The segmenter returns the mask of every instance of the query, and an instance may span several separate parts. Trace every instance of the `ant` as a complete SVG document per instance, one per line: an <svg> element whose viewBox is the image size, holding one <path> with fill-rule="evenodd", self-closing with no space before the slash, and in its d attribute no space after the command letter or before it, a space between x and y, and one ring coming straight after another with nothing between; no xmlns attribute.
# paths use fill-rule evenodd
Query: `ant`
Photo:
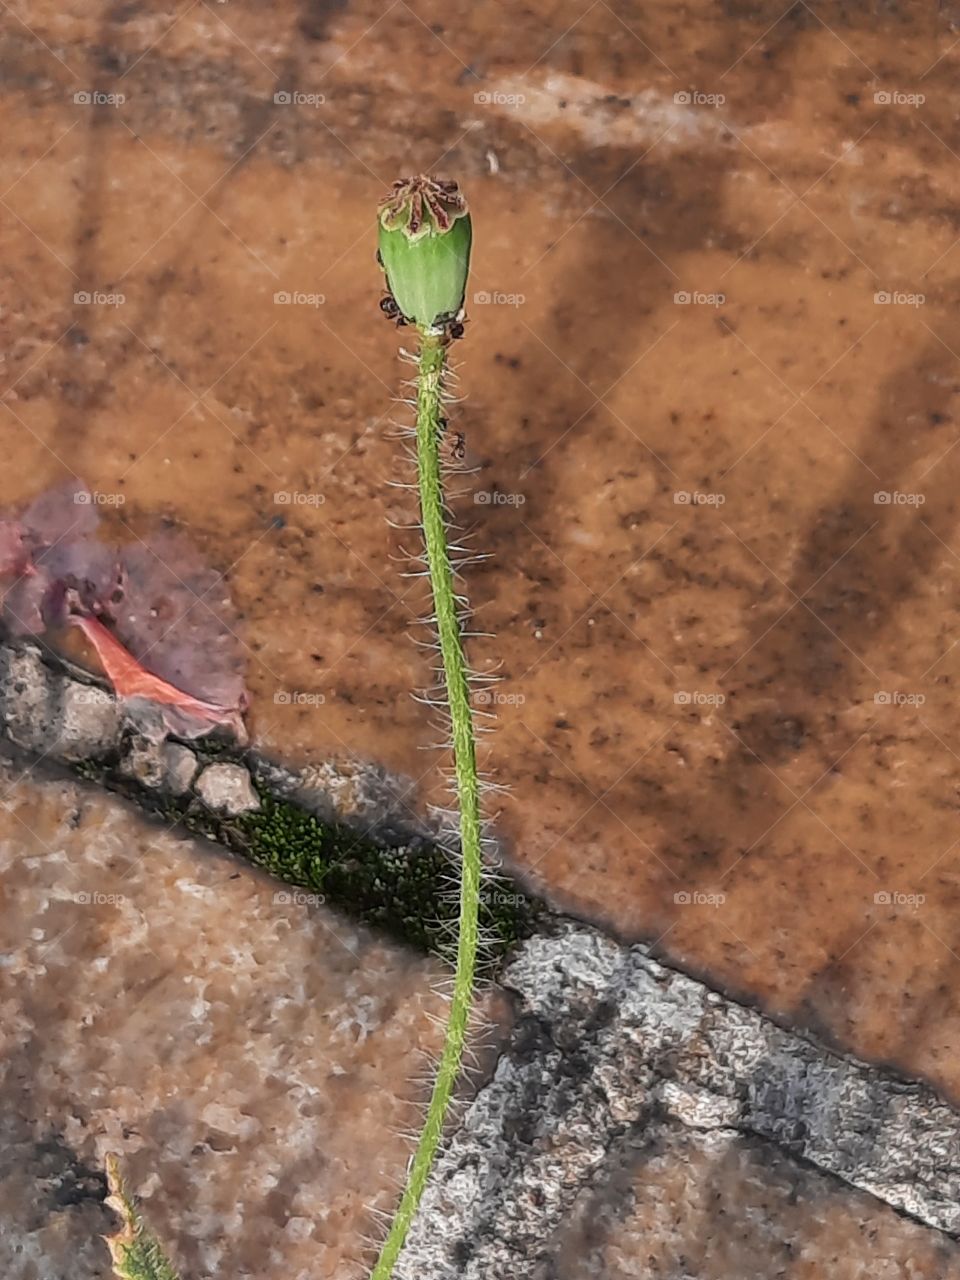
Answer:
<svg viewBox="0 0 960 1280"><path fill-rule="evenodd" d="M458 460L463 460L465 456L465 434L461 432L457 432L451 449L451 453L454 458ZM441 414L438 418L437 423L440 437L446 434L449 424L448 418Z"/></svg>
<svg viewBox="0 0 960 1280"><path fill-rule="evenodd" d="M409 322L402 312L388 287L384 296L380 299L379 306L381 311L388 319L395 320L398 328L406 326ZM383 259L379 248L376 252L376 262L383 269Z"/></svg>
<svg viewBox="0 0 960 1280"><path fill-rule="evenodd" d="M456 312L451 311L443 313L437 316L434 322L434 327L443 329L445 338L449 341L458 339L463 337L465 330L463 323L464 313L462 305Z"/></svg>
<svg viewBox="0 0 960 1280"><path fill-rule="evenodd" d="M404 327L408 322L406 318L402 313L394 297L388 291L385 296L380 300L379 307L383 314L388 318L396 321L397 327Z"/></svg>

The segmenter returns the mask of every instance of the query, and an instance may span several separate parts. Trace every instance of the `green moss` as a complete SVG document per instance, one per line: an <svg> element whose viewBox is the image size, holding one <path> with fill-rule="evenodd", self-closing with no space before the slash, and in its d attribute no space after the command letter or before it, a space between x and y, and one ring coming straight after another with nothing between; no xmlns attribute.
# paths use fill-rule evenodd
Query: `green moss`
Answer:
<svg viewBox="0 0 960 1280"><path fill-rule="evenodd" d="M450 928L457 920L459 906L454 888L456 869L449 856L437 845L383 847L343 826L332 826L259 788L262 810L226 820L205 811L200 816L193 810L187 820L283 882L316 893L368 925L379 927L425 951L432 951L450 939ZM510 884L484 892L480 923L493 951L498 954L532 932L543 907Z"/></svg>
<svg viewBox="0 0 960 1280"><path fill-rule="evenodd" d="M262 806L259 811L230 818L210 811L195 798L166 798L121 776L112 765L84 761L72 766L75 775L118 791L171 824L176 824L226 847L284 883L324 897L326 903L358 921L380 929L422 951L433 952L452 941L459 909L456 891L457 867L447 853L434 843L392 847L381 845L343 825L327 824L257 784ZM532 933L547 909L541 902L523 893L515 883L485 884L481 897L480 922L488 956L495 958ZM235 750L215 752L217 760L244 760ZM210 759L204 742L203 764Z"/></svg>
<svg viewBox="0 0 960 1280"><path fill-rule="evenodd" d="M83 760L74 763L71 767L74 774L84 780L91 782L99 782L103 780L104 769L102 765L92 760Z"/></svg>

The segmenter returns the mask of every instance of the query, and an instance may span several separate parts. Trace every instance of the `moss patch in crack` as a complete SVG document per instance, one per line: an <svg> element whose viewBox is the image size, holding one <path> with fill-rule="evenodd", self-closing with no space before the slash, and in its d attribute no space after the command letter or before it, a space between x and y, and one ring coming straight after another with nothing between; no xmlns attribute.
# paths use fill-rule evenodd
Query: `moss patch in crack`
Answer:
<svg viewBox="0 0 960 1280"><path fill-rule="evenodd" d="M119 773L113 762L79 761L70 767L75 776L119 792L164 820L218 843L286 884L318 895L351 917L426 952L447 952L454 938L459 907L456 890L456 864L442 847L427 842L385 847L342 824L328 824L255 782L262 809L232 817L211 811L195 797L174 798L145 788ZM481 895L480 918L485 960L495 960L533 932L548 911L545 904L523 892L515 882L506 879L485 884ZM233 761L246 764L242 754L227 750L208 751L204 742L200 763Z"/></svg>
<svg viewBox="0 0 960 1280"><path fill-rule="evenodd" d="M187 826L202 831L284 882L319 894L367 924L379 927L425 951L434 951L450 943L459 910L454 881L454 867L448 854L437 845L383 847L342 826L330 826L259 787L262 810L228 819L193 806L183 819ZM533 932L544 907L509 883L485 890L481 907L481 925L489 952L498 955Z"/></svg>

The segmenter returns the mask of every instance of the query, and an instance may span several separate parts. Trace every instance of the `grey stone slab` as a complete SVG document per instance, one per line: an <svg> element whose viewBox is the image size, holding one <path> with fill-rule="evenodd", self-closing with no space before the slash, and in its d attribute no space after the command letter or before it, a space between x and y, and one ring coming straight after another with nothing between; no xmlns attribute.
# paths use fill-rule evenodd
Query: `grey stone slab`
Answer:
<svg viewBox="0 0 960 1280"><path fill-rule="evenodd" d="M592 930L571 926L529 940L502 979L519 1001L517 1026L491 1083L478 1095L435 1173L397 1274L404 1280L537 1276L553 1240L586 1187L606 1174L611 1152L621 1138L669 1121L694 1131L762 1139L789 1158L809 1165L943 1232L960 1233L960 1117L930 1089L834 1053L654 961L643 946L624 947Z"/></svg>

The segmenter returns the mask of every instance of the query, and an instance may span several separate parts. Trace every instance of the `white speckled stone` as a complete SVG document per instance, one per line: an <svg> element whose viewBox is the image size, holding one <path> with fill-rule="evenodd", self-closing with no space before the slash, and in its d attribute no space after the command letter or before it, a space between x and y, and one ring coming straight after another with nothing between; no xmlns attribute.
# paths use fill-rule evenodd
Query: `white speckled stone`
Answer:
<svg viewBox="0 0 960 1280"><path fill-rule="evenodd" d="M17 745L27 750L41 752L48 749L50 742L57 740L57 720L53 682L36 649L30 646L16 651L5 650L0 657L0 688L3 694L3 713L8 734Z"/></svg>
<svg viewBox="0 0 960 1280"><path fill-rule="evenodd" d="M162 749L163 771L164 785L175 795L182 795L189 790L198 768L197 756L187 747L176 742L164 742Z"/></svg>
<svg viewBox="0 0 960 1280"><path fill-rule="evenodd" d="M253 787L249 773L243 766L229 763L217 763L205 767L196 784L196 791L205 804L211 809L231 815L235 815L259 809L260 801Z"/></svg>
<svg viewBox="0 0 960 1280"><path fill-rule="evenodd" d="M59 731L60 755L66 760L97 759L112 748L120 730L121 717L118 703L109 693L95 686L85 686L73 681L63 681L61 685Z"/></svg>

